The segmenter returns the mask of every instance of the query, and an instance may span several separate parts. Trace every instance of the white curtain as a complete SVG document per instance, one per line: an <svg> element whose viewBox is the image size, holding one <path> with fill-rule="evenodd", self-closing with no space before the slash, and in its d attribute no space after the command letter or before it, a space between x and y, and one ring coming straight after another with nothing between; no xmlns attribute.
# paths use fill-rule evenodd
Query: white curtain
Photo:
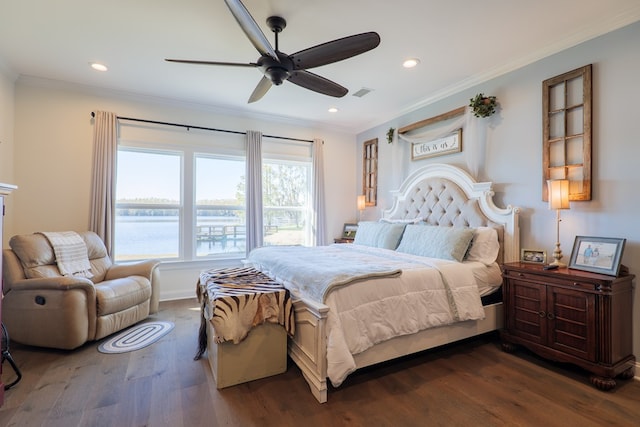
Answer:
<svg viewBox="0 0 640 427"><path fill-rule="evenodd" d="M246 212L247 222L246 249L247 255L252 249L263 246L263 210L262 187L262 133L258 131L247 131L246 138L247 159L246 166Z"/></svg>
<svg viewBox="0 0 640 427"><path fill-rule="evenodd" d="M314 139L313 148L312 168L313 180L312 198L313 202L312 209L312 240L316 246L322 246L327 244L326 239L326 222L324 184L324 169L323 148L324 142L319 139Z"/></svg>
<svg viewBox="0 0 640 427"><path fill-rule="evenodd" d="M398 135L400 139L412 143L418 143L429 142L446 136L452 133L458 129L463 129L462 146L465 154L468 171L476 180L480 179L481 168L485 166L487 133L487 119L475 117L469 107L466 107L464 115L446 122L443 126L436 126L432 129L417 133L412 132Z"/></svg>
<svg viewBox="0 0 640 427"><path fill-rule="evenodd" d="M115 205L115 180L117 153L117 117L115 113L101 111L97 111L95 115L93 138L93 171L91 193L90 230L98 234L103 241L110 257L112 256L114 233Z"/></svg>

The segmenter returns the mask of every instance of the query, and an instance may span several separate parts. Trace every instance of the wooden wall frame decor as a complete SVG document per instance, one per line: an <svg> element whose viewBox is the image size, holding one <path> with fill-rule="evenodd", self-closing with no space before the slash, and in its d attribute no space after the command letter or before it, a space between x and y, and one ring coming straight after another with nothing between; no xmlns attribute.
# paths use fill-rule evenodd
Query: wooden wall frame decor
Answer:
<svg viewBox="0 0 640 427"><path fill-rule="evenodd" d="M554 179L569 179L569 201L586 201L591 200L592 119L592 64L583 67L543 81L542 91L543 143L543 158L542 191L543 201L548 201L547 180Z"/></svg>
<svg viewBox="0 0 640 427"><path fill-rule="evenodd" d="M365 196L365 206L377 206L377 179L378 147L378 139L376 138L363 142L363 178L362 176L363 193Z"/></svg>
<svg viewBox="0 0 640 427"><path fill-rule="evenodd" d="M459 129L444 137L435 139L432 141L416 143L414 142L411 143L411 160L418 160L462 151L462 129ZM439 115L410 124L399 129L397 134L401 135L419 128L425 127L463 115L467 108L463 106Z"/></svg>

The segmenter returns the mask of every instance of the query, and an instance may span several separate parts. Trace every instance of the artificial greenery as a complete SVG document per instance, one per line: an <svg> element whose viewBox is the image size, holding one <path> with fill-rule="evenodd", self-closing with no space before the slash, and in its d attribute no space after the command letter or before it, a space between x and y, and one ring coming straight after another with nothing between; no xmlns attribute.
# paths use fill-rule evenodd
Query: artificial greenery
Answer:
<svg viewBox="0 0 640 427"><path fill-rule="evenodd" d="M478 93L475 97L470 99L469 107L473 108L473 114L477 117L488 117L494 114L496 108L497 102L497 98L494 96L486 96L482 93Z"/></svg>
<svg viewBox="0 0 640 427"><path fill-rule="evenodd" d="M386 134L387 138L387 141L390 145L393 141L393 140L395 129L391 127L390 127Z"/></svg>

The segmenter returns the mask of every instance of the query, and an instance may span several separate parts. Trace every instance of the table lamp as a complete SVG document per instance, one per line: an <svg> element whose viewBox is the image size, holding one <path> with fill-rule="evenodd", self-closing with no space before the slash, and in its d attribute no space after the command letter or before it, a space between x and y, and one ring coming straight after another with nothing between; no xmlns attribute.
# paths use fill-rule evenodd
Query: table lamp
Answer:
<svg viewBox="0 0 640 427"><path fill-rule="evenodd" d="M555 180L547 180L549 209L555 209L557 213L557 237L553 256L554 260L550 265L556 265L560 267L563 267L567 265L560 261L563 256L560 247L560 243L559 230L561 218L560 217L560 209L570 209L569 198L569 181L566 179L559 179Z"/></svg>
<svg viewBox="0 0 640 427"><path fill-rule="evenodd" d="M357 198L358 219L358 222L361 218L361 215L363 210L365 209L366 203L365 199L365 195L358 195Z"/></svg>

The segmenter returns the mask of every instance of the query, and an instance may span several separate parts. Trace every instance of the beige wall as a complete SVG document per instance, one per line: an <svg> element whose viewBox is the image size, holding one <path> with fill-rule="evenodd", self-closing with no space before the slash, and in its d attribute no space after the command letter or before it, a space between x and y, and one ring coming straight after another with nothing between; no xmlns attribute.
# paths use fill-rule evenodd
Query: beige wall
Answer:
<svg viewBox="0 0 640 427"><path fill-rule="evenodd" d="M112 111L122 116L188 124L241 131L249 129L260 130L264 133L306 139L319 138L324 139L327 208L328 214L328 240L339 235L344 222L353 220L356 195L356 163L355 135L335 132L310 125L287 123L261 118L224 115L214 111L171 103L101 92L97 90L42 80L20 78L15 86L15 140L13 157L14 171L5 178L20 187L13 193L14 215L12 223L5 231L7 236L46 230L84 230L88 228L89 218L93 128L90 112L98 110ZM162 263L161 299L193 297L199 271L214 266L212 262Z"/></svg>
<svg viewBox="0 0 640 427"><path fill-rule="evenodd" d="M374 137L380 140L379 166L381 209L390 207L389 190L396 188L404 177L417 168L432 162L450 163L465 168L477 161L481 161L480 180L493 181L498 206L512 205L520 207L521 248L545 249L551 257L556 239L555 212L548 209L547 203L542 201L542 84L544 80L588 64L593 64L593 97L592 200L587 202L572 202L570 210L562 212L560 238L565 262L569 262L575 235L626 238L627 242L622 262L640 279L640 229L637 218L640 211L640 167L638 163L640 156L640 122L636 105L640 97L640 84L637 71L640 67L640 23L636 23L530 65L359 134L357 138L360 156L362 142ZM497 96L500 106L498 113L484 122L486 139L485 160L472 157L475 141L463 138L463 153L411 162L408 144L400 142L386 143L384 136L390 126L398 128L468 104L471 97L480 92ZM636 288L634 298L634 353L640 357L640 293ZM365 215L374 218L379 212L368 209Z"/></svg>
<svg viewBox="0 0 640 427"><path fill-rule="evenodd" d="M0 63L0 182L7 184L14 184L13 179L14 121L14 109L15 105L14 88L14 84L15 76L3 67L2 63ZM11 196L5 198L5 213L6 211L5 224L6 228L10 228L12 223L13 200ZM9 240L5 232L3 239L5 243Z"/></svg>

